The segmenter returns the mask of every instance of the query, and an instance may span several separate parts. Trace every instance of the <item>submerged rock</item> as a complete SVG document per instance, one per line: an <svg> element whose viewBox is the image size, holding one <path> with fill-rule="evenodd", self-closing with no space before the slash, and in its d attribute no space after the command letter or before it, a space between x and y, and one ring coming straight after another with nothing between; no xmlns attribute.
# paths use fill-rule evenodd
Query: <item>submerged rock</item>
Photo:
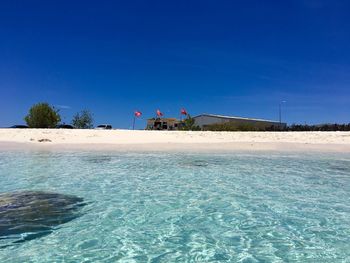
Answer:
<svg viewBox="0 0 350 263"><path fill-rule="evenodd" d="M83 158L84 161L91 163L98 164L110 162L112 161L112 157L110 156L103 156L105 155L100 156L96 155L98 156L88 156Z"/></svg>
<svg viewBox="0 0 350 263"><path fill-rule="evenodd" d="M54 227L72 220L79 216L80 210L79 208L85 205L83 199L72 195L68 195L38 191L24 191L22 192L6 193L0 194L0 241L6 239L18 242L29 240L51 233L54 229ZM0 242L0 247L4 246L4 242Z"/></svg>
<svg viewBox="0 0 350 263"><path fill-rule="evenodd" d="M180 163L181 166L186 167L206 167L210 164L208 162L201 160L186 160L188 161L184 161Z"/></svg>

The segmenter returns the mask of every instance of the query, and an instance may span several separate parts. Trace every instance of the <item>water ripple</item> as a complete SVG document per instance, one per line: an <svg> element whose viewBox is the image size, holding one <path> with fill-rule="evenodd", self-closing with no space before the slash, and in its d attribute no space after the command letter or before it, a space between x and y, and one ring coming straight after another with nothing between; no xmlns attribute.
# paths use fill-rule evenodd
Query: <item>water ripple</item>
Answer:
<svg viewBox="0 0 350 263"><path fill-rule="evenodd" d="M0 192L28 189L42 189L81 196L89 202L89 208L84 215L59 228L49 235L29 241L17 246L0 250L1 262L185 262L346 262L350 256L350 175L349 170L350 156L320 155L292 155L234 154L179 154L117 153L111 154L81 153L0 153Z"/></svg>

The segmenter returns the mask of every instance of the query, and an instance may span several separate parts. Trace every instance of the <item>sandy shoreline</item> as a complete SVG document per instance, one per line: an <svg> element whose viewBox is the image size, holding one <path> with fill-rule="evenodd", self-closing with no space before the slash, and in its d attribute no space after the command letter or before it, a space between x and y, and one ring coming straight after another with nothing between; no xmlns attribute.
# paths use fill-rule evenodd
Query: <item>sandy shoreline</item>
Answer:
<svg viewBox="0 0 350 263"><path fill-rule="evenodd" d="M291 151L350 152L350 132L208 132L174 131L142 131L120 130L79 130L57 129L0 129L0 150L84 150L115 151L184 151L195 152L199 151L218 152L241 151Z"/></svg>

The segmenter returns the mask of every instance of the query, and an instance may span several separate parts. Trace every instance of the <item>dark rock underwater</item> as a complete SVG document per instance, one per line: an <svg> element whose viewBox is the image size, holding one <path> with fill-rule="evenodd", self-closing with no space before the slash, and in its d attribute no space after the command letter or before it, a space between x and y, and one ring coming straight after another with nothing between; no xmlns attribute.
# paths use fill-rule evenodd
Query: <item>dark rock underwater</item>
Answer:
<svg viewBox="0 0 350 263"><path fill-rule="evenodd" d="M57 226L68 222L78 217L81 213L81 209L85 204L83 199L78 196L38 191L21 191L23 192L1 193L0 196L0 248L3 247L8 246L8 241L18 243L44 236L51 233Z"/></svg>

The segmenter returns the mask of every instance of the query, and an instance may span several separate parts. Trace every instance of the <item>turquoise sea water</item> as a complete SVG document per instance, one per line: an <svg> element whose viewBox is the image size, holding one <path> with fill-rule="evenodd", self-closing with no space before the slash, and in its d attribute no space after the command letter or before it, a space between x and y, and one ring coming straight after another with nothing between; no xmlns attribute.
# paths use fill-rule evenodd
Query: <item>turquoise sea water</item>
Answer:
<svg viewBox="0 0 350 263"><path fill-rule="evenodd" d="M284 154L270 153L248 154L244 153L226 154L137 153L55 152L0 152L0 193L24 190L38 190L80 196L88 204L82 208L82 214L71 221L57 226L51 234L21 243L12 243L11 238L0 239L8 245L0 249L0 262L292 262L350 262L350 155L338 154Z"/></svg>

